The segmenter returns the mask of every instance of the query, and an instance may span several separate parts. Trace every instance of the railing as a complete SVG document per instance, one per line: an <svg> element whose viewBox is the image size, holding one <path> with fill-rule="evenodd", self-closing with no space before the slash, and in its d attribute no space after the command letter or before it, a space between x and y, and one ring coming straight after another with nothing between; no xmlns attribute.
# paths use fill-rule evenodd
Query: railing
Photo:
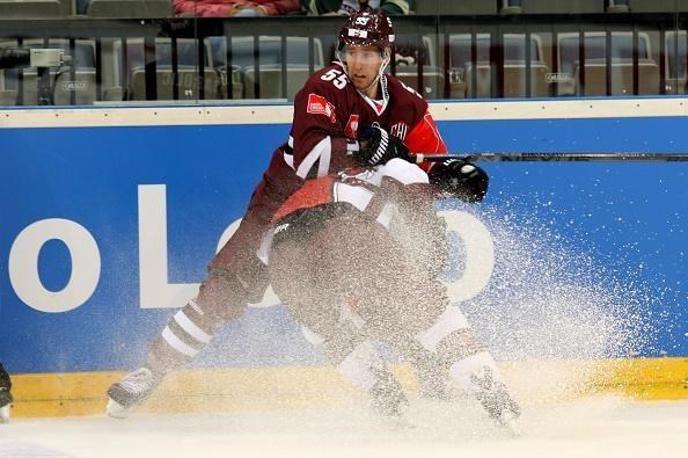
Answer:
<svg viewBox="0 0 688 458"><path fill-rule="evenodd" d="M0 47L62 47L72 58L67 65L42 72L32 67L0 70L0 105L79 104L132 101L197 101L255 99L291 99L309 75L332 59L336 33L343 20L339 17L287 17L239 19L197 19L189 18L122 20L91 19L0 21ZM467 98L523 98L685 94L688 62L688 14L659 13L638 15L626 14L479 16L409 16L395 19L397 43L389 71L430 99Z"/></svg>

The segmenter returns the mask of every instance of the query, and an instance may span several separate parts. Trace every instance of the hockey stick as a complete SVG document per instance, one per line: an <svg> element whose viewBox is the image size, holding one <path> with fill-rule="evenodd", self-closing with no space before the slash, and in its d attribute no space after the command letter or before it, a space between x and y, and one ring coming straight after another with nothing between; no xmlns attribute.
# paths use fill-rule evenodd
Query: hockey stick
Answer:
<svg viewBox="0 0 688 458"><path fill-rule="evenodd" d="M688 162L688 153L652 153L630 152L608 153L556 153L552 152L544 153L521 153L499 152L497 153L484 153L436 155L416 154L416 163L429 162L440 162L450 159L461 159L474 162L478 161L487 162L581 162L616 162L620 161L639 162Z"/></svg>

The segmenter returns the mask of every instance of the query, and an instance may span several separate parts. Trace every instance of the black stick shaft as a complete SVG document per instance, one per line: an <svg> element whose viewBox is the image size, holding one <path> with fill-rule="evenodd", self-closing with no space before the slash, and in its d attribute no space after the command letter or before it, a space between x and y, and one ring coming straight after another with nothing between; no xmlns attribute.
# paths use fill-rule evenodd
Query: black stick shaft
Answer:
<svg viewBox="0 0 688 458"><path fill-rule="evenodd" d="M549 162L635 162L688 162L688 153L652 153L630 152L606 153L510 153L480 153L464 154L432 155L416 154L416 163L427 162L441 162L448 159L462 159L475 162Z"/></svg>

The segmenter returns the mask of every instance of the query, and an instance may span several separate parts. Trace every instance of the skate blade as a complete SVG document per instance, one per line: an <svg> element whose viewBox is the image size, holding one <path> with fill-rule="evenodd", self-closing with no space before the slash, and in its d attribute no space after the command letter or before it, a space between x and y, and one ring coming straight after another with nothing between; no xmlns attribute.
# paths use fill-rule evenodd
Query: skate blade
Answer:
<svg viewBox="0 0 688 458"><path fill-rule="evenodd" d="M10 420L10 404L0 407L0 423L8 423Z"/></svg>
<svg viewBox="0 0 688 458"><path fill-rule="evenodd" d="M127 418L129 414L129 410L121 405L115 401L109 398L106 410L107 415L113 418L119 419L123 419Z"/></svg>

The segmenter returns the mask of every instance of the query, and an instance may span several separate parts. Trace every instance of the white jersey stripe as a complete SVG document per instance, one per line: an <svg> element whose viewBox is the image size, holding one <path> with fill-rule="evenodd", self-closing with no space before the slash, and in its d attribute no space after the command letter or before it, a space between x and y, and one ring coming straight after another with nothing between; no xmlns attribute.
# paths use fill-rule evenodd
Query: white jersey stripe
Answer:
<svg viewBox="0 0 688 458"><path fill-rule="evenodd" d="M183 310L181 310L174 315L174 319L181 327L185 331L191 336L198 341L202 343L207 344L211 341L212 337L206 333L194 323L184 314Z"/></svg>
<svg viewBox="0 0 688 458"><path fill-rule="evenodd" d="M328 175L330 166L331 156L331 137L326 137L329 141L326 149L324 147L320 157L318 169L318 177L323 177Z"/></svg>
<svg viewBox="0 0 688 458"><path fill-rule="evenodd" d="M163 339L175 350L185 355L192 357L196 356L199 352L185 343L174 334L168 326L166 326L162 333Z"/></svg>
<svg viewBox="0 0 688 458"><path fill-rule="evenodd" d="M329 168L329 158L331 154L331 138L327 136L317 144L313 148L304 159L299 166L296 172L299 177L305 179L316 161L324 154L326 154L328 158L327 160Z"/></svg>

